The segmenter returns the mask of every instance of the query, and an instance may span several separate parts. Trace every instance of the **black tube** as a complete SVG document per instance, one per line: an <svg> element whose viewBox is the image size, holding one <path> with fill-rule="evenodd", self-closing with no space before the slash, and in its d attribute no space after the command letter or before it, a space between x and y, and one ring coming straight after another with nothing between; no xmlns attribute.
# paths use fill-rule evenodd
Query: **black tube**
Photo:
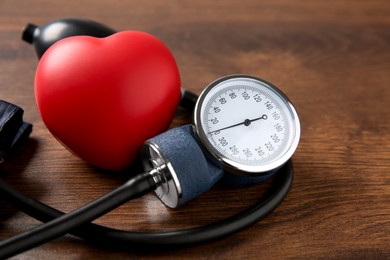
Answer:
<svg viewBox="0 0 390 260"><path fill-rule="evenodd" d="M194 93L182 88L181 100L180 101L180 106L188 111L193 111L197 101L198 97L199 96Z"/></svg>
<svg viewBox="0 0 390 260"><path fill-rule="evenodd" d="M128 201L139 197L155 189L156 185L150 173L144 173L136 176L119 187L104 195L98 199L86 205L67 214L65 214L46 223L4 240L0 241L0 259L7 258L44 243L65 234L71 230L84 223L87 223L95 219Z"/></svg>
<svg viewBox="0 0 390 260"><path fill-rule="evenodd" d="M246 210L238 214L218 222L194 228L167 232L130 232L111 228L89 223L84 224L70 231L71 234L75 235L97 244L119 248L142 250L146 249L149 251L153 249L164 249L181 246L186 246L205 242L221 238L241 230L255 223L263 218L273 211L282 201L287 194L292 184L293 177L292 164L290 160L279 170L275 177L274 184L271 188L269 196L264 200L258 202ZM21 193L8 185L0 177L0 193L3 198L27 214L41 221L48 221L60 217L64 213L48 206Z"/></svg>

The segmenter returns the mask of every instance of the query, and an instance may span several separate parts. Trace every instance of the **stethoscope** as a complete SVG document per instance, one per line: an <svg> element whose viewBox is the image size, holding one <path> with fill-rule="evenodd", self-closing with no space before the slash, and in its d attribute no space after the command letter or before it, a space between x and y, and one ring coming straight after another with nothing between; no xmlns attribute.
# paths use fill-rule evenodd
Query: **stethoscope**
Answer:
<svg viewBox="0 0 390 260"><path fill-rule="evenodd" d="M0 258L6 258L39 245L64 234L70 233L92 242L100 244L136 248L167 248L191 245L221 238L236 232L257 222L275 209L287 194L292 183L292 164L290 159L298 146L300 135L300 124L296 110L285 94L272 84L259 78L247 75L229 75L213 82L204 89L197 100L195 95L190 92L182 92L182 105L188 108L194 107L192 124L171 129L146 141L141 150L141 154L144 171L100 198L76 210L66 214L25 195L11 187L0 179L0 191L3 197L20 210L45 223L15 236L0 242ZM276 179L267 199L257 203L239 214L218 222L194 228L165 232L130 232L88 223L126 202L153 191L167 207L174 208L184 204L212 187L215 183L220 182L228 185L241 186L259 183L272 177ZM29 25L22 38L35 43L39 58L50 45L43 40L44 30L59 23L63 34L57 33L59 39L67 36L92 32L93 36L104 37L115 32L111 29L95 22L73 19L63 19L39 28ZM27 138L32 129L32 125L22 120L23 110L15 105L2 101L0 105L0 115L1 121L0 136L2 157Z"/></svg>

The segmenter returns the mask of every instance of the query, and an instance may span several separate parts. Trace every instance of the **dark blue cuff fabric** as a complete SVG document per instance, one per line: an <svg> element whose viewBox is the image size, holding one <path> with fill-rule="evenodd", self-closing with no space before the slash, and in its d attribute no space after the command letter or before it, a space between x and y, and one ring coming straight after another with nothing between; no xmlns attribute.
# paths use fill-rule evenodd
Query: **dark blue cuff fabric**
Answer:
<svg viewBox="0 0 390 260"><path fill-rule="evenodd" d="M179 205L186 203L212 187L218 180L223 186L239 187L256 184L266 180L274 175L275 171L266 174L266 175L255 177L240 176L229 173L223 173L222 165L218 165L218 161L209 159L206 151L203 151L194 136L191 125L185 125L185 126L174 128L149 140L153 143L157 144L166 159L170 161L177 176L182 190L182 196L179 201Z"/></svg>
<svg viewBox="0 0 390 260"><path fill-rule="evenodd" d="M19 107L15 105L2 100L0 100L0 161L2 161L15 146L27 139L32 130L32 125L26 122L23 122L23 110Z"/></svg>
<svg viewBox="0 0 390 260"><path fill-rule="evenodd" d="M185 125L185 126L174 128L149 140L151 142L157 144L165 158L169 160L172 165L180 183L182 190L182 196L180 199L179 204L181 205L196 197L211 188L223 175L223 170L210 162L205 156L198 144L195 140L192 132L191 125Z"/></svg>

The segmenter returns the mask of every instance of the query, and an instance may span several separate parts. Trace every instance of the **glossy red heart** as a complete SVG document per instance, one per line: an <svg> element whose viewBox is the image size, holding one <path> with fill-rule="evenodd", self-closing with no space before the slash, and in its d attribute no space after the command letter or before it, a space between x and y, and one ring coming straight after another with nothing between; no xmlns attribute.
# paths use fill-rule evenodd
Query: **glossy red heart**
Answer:
<svg viewBox="0 0 390 260"><path fill-rule="evenodd" d="M124 31L105 38L97 38L86 36L77 36L64 39L56 43L45 52L38 65L35 81L35 97L42 119L49 130L62 144L79 157L92 164L101 168L113 170L123 169L132 163L144 141L162 132L167 129L175 113L180 97L180 76L174 57L166 46L157 38L147 33L134 31Z"/></svg>

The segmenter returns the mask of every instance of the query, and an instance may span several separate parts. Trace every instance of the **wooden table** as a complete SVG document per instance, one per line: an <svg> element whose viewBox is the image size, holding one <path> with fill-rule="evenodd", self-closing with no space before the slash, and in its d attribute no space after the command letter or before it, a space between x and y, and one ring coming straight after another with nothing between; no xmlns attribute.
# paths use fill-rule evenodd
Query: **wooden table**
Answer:
<svg viewBox="0 0 390 260"><path fill-rule="evenodd" d="M34 101L34 74L38 62L32 47L19 39L25 23L43 24L62 17L83 17L102 22L118 30L136 29L154 34L166 43L176 58L181 74L183 86L199 94L206 85L215 79L228 74L243 73L257 76L274 83L290 97L299 112L302 126L301 142L293 158L295 173L293 187L284 202L267 218L251 227L225 239L192 247L172 251L148 253L133 251L124 252L97 247L68 235L19 255L16 259L66 259L147 258L151 257L224 259L323 258L349 259L390 257L390 15L390 3L386 1L219 1L92 1L43 1L1 0L0 5L0 98L21 106L25 111L25 120L34 124L34 130L29 141L2 166L2 177L18 189L54 207L68 212L94 199L120 184L132 173L107 174L97 170L74 156L52 137L41 120ZM244 189L216 187L185 206L176 210L166 209L152 193L128 203L98 219L96 223L122 229L139 231L170 230L201 225L225 218L243 210L253 203L267 187L268 183ZM0 200L0 237L5 238L34 226L40 223ZM171 127L190 122L189 115L179 111Z"/></svg>

